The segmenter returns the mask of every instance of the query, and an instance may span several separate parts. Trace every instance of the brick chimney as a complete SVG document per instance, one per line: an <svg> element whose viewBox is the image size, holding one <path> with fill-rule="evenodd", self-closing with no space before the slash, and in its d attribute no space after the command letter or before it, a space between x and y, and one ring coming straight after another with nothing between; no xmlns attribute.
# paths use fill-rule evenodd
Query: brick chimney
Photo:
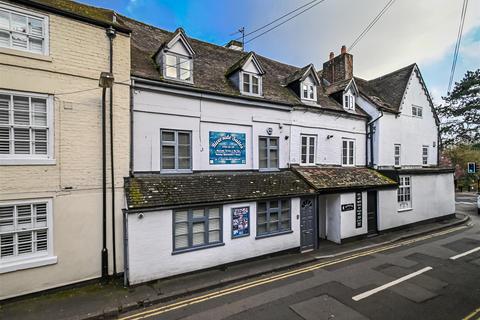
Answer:
<svg viewBox="0 0 480 320"><path fill-rule="evenodd" d="M344 44L341 48L341 51L339 55L335 57L334 56L333 52L330 53L329 60L323 64L323 78L332 84L336 82L353 78L353 56L347 52L346 46Z"/></svg>

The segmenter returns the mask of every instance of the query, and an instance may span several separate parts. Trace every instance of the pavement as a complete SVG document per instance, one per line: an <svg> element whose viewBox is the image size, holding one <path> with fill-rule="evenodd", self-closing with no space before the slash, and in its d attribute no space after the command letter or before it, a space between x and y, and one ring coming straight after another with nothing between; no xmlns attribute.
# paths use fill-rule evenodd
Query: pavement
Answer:
<svg viewBox="0 0 480 320"><path fill-rule="evenodd" d="M347 255L361 256L368 261L370 257L361 253L379 250L386 246L391 246L416 237L467 224L472 213L461 208L454 218L387 233L357 241L339 245L328 242L321 242L320 249L305 253L289 252L224 266L208 270L170 278L128 288L123 288L122 279L116 279L107 284L93 283L71 288L4 302L0 306L0 319L91 319L116 318L120 315L146 310L207 292L214 292L230 286L278 274L293 272L299 268L321 262L336 261ZM317 286L322 282L324 286L333 286L339 290L346 290L349 284L354 290L366 285L369 279L377 284L396 275L406 274L414 264L404 261L399 265L385 262L379 265L374 264L366 269L373 268L376 277L360 275L356 282L348 274L339 276L334 284L326 278L320 282L316 281ZM315 307L319 301L323 301L322 306L336 313L347 315L347 319L365 319L361 312L356 311L340 301L337 296L326 294L316 295L308 299L302 299L290 304L289 312L303 319L312 319L313 315L319 312ZM427 290L420 292L415 289L413 295L419 300L432 298L434 294ZM461 243L456 247L452 247L452 251L461 250L466 245ZM433 282L429 285L442 288L444 282ZM212 314L207 314L205 319L213 319ZM413 288L404 288L405 293ZM241 318L232 314L233 319ZM339 279L351 279L345 282ZM273 309L273 314L278 314ZM468 208L469 204L463 204Z"/></svg>

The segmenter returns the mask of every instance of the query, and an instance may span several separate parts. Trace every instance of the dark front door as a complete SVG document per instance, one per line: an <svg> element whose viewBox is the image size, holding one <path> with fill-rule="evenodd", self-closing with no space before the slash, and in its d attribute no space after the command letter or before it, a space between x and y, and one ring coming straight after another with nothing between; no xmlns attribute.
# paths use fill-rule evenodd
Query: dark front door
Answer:
<svg viewBox="0 0 480 320"><path fill-rule="evenodd" d="M315 200L312 196L308 198L302 198L301 201L300 222L301 230L301 249L302 251L314 249L315 241Z"/></svg>
<svg viewBox="0 0 480 320"><path fill-rule="evenodd" d="M377 229L377 191L368 191L367 194L367 222L368 234L376 234L378 230Z"/></svg>

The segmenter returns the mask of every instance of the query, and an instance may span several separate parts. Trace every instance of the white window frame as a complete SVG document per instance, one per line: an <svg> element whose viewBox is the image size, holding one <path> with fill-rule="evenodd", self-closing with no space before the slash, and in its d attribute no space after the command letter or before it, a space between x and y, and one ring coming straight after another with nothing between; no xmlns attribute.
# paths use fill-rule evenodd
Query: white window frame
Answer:
<svg viewBox="0 0 480 320"><path fill-rule="evenodd" d="M399 176L399 186L397 192L398 211L404 211L411 210L412 208L412 183L411 176Z"/></svg>
<svg viewBox="0 0 480 320"><path fill-rule="evenodd" d="M54 232L53 227L53 211L52 198L43 198L39 199L30 199L11 201L0 201L0 206L15 206L15 212L17 211L16 206L23 205L30 205L46 203L47 212L46 219L46 226L39 229L47 229L47 250L30 254L25 254L0 258L0 274L20 270L42 266L53 264L57 263L57 258L54 254L53 243L53 236ZM0 234L16 234L20 232L24 232L30 230L35 230L35 228L31 228L27 229L6 231L0 231ZM13 223L16 225L16 221Z"/></svg>
<svg viewBox="0 0 480 320"><path fill-rule="evenodd" d="M349 91L343 94L343 105L344 109L349 110L355 110L355 95L354 95Z"/></svg>
<svg viewBox="0 0 480 320"><path fill-rule="evenodd" d="M41 20L43 21L43 33L42 37L37 37L33 36L33 38L43 38L42 53L37 52L29 50L29 42L27 39L27 47L26 49L14 47L11 45L12 41L10 37L10 46L0 46L0 52L4 49L25 52L27 52L31 54L47 56L50 54L49 49L49 16L41 14L15 6L0 2L0 10L9 12L10 15L12 13L27 17L27 22L29 17ZM11 34L13 32L10 28L6 29L0 28L0 29ZM26 34L28 39L30 36L28 30ZM16 33L21 33L20 31Z"/></svg>
<svg viewBox="0 0 480 320"><path fill-rule="evenodd" d="M165 79L177 81L185 83L193 83L193 69L194 67L193 62L193 58L191 57L168 51L167 51L163 53L163 65L162 72L163 70L163 75ZM170 56L175 57L176 61L175 67L176 71L176 77L172 77L167 75L167 56ZM180 59L184 59L188 61L190 70L190 79L181 79L181 75L182 69Z"/></svg>
<svg viewBox="0 0 480 320"><path fill-rule="evenodd" d="M316 164L317 142L317 135L301 134L300 137L300 164L308 166L309 165L314 165ZM306 137L307 144L305 145L306 147L306 151L305 156L306 154L305 163L303 160L303 154L302 150L304 145L302 140ZM310 161L312 154L310 151L310 147L312 146L311 140L313 137L313 162Z"/></svg>
<svg viewBox="0 0 480 320"><path fill-rule="evenodd" d="M312 83L307 82L303 81L305 82L301 82L300 87L301 99L303 100L312 101L316 101L317 99L317 93L316 86ZM305 92L308 95L306 96L305 97ZM313 97L310 96L314 95L313 96Z"/></svg>
<svg viewBox="0 0 480 320"><path fill-rule="evenodd" d="M348 167L350 166L351 167L356 165L356 143L355 139L343 138L342 137L341 154L341 162L342 166ZM347 147L346 149L347 155L346 153L346 157L344 153L345 151L344 144L345 142ZM344 161L346 158L346 162Z"/></svg>
<svg viewBox="0 0 480 320"><path fill-rule="evenodd" d="M412 105L412 117L421 118L423 118L423 107L415 105Z"/></svg>
<svg viewBox="0 0 480 320"><path fill-rule="evenodd" d="M6 95L10 96L9 119L9 124L0 124L0 127L4 128L6 127L10 128L10 135L11 135L14 127L29 128L30 130L30 154L15 154L10 151L10 154L0 154L0 165L51 165L55 164L54 153L54 106L53 95L30 93L14 91L6 91L0 90L0 95ZM47 128L47 154L43 155L37 154L32 154L32 131L34 126L32 124L32 114L31 99L46 99L47 121L47 126L38 128ZM13 121L13 106L12 101L14 96L19 97L29 98L30 125L14 125ZM10 149L13 150L12 146L13 142L12 142L10 144ZM11 136L11 142L13 137Z"/></svg>
<svg viewBox="0 0 480 320"><path fill-rule="evenodd" d="M243 94L253 96L262 96L263 92L262 85L262 76L254 73L243 71L239 74L241 74L239 87L240 87L240 92ZM253 83L252 78L254 77L258 79L258 93L253 93ZM249 79L248 83L249 89L249 91L245 91L244 88L244 79L246 75L247 75Z"/></svg>
<svg viewBox="0 0 480 320"><path fill-rule="evenodd" d="M394 144L394 166L396 167L400 167L401 165L401 144ZM398 149L398 154L397 151L397 147Z"/></svg>
<svg viewBox="0 0 480 320"><path fill-rule="evenodd" d="M428 165L429 153L429 146L427 145L423 145L422 148L422 164L423 166L427 166Z"/></svg>
<svg viewBox="0 0 480 320"><path fill-rule="evenodd" d="M259 136L258 142L259 144L259 161L258 166L260 171L278 171L279 169L280 148L279 144L281 139L277 136ZM262 152L262 151L266 152L266 159L264 159L267 163L267 167L263 167L262 168L260 159ZM278 152L277 153L277 157L276 161L275 166L270 166L271 160L271 153L274 151ZM265 148L261 148L260 145L260 141L262 140L264 139L266 144ZM276 145L272 145L272 141L276 140Z"/></svg>

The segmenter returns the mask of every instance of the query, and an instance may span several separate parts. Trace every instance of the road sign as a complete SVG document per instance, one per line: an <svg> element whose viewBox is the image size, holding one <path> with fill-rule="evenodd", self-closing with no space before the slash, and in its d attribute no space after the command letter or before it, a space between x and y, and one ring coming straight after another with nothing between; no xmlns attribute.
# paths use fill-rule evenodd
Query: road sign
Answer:
<svg viewBox="0 0 480 320"><path fill-rule="evenodd" d="M474 162L468 162L467 167L467 172L470 173L476 173L476 163Z"/></svg>

